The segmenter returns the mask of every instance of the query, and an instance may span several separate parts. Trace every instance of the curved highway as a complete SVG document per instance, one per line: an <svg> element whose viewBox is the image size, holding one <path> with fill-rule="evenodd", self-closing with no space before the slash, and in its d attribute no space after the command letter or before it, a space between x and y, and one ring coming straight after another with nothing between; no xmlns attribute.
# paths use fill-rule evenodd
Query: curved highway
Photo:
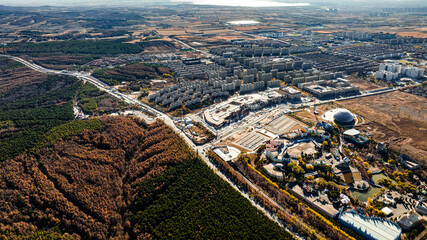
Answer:
<svg viewBox="0 0 427 240"><path fill-rule="evenodd" d="M56 74L74 76L80 79L90 82L102 90L108 93L114 97L137 106L155 116L155 119L161 119L186 141L187 143L201 158L217 175L227 182L243 196L250 201L253 205L264 213L268 217L284 228L295 237L299 239L302 239L297 233L293 232L286 226L273 214L257 203L245 192L239 189L237 185L226 177L215 165L211 163L205 153L209 146L208 144L197 146L176 126L171 118L164 113L141 102L131 98L117 91L116 89L112 88L98 79L90 75L90 73L73 71L57 70L48 69L35 64L18 57L0 54L0 57L6 57L21 63L32 69L43 73L52 74ZM242 175L247 183L259 192L276 206L287 211L251 182Z"/></svg>

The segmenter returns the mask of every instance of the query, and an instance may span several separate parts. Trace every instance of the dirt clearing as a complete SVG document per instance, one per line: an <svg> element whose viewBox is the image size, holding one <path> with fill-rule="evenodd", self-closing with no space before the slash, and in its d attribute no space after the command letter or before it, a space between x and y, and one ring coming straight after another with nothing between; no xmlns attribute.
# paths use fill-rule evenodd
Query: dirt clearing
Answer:
<svg viewBox="0 0 427 240"><path fill-rule="evenodd" d="M353 99L340 102L341 106L346 108L355 113L361 115L365 118L366 123L357 127L358 129L372 134L373 139L377 141L383 141L390 144L395 150L404 152L417 159L427 163L427 99L403 92L392 92L390 93Z"/></svg>

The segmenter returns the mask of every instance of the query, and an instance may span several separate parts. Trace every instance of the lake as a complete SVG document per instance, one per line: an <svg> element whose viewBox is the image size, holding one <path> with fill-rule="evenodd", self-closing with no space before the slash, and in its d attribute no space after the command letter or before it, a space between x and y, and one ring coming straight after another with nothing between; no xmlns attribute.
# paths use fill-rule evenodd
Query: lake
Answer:
<svg viewBox="0 0 427 240"><path fill-rule="evenodd" d="M239 20L237 21L233 21L227 22L228 24L235 25L252 25L260 23L258 21L250 20Z"/></svg>

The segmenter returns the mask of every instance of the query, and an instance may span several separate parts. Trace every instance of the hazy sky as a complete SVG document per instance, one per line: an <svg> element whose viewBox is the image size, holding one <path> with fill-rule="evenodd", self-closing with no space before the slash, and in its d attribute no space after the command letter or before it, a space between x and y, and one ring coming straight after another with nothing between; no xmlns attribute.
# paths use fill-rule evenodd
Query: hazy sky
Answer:
<svg viewBox="0 0 427 240"><path fill-rule="evenodd" d="M172 2L190 2L194 4L207 5L231 6L257 7L276 7L297 6L308 6L311 4L303 2L299 3L291 2L280 2L277 0L172 0Z"/></svg>
<svg viewBox="0 0 427 240"><path fill-rule="evenodd" d="M317 5L320 3L326 5L352 5L359 4L363 6L369 6L390 7L398 5L405 6L427 7L427 0L0 0L0 5L23 6L40 6L45 5L60 6L81 5L100 6L98 7L115 5L136 6L150 5L155 4L182 3L182 2L198 4L217 5L240 6L260 7L264 6L269 7L304 6L312 4Z"/></svg>

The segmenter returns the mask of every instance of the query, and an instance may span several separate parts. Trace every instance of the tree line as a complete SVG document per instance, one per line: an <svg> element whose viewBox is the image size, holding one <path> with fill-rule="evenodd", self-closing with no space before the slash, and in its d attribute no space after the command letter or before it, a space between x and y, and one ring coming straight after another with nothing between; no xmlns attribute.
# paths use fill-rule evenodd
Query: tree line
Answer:
<svg viewBox="0 0 427 240"><path fill-rule="evenodd" d="M109 238L128 239L253 239L293 239L286 231L271 221L210 170L171 128L159 121L149 125L137 118L113 117L102 117L98 119L86 120L76 120L59 126L50 131L46 135L50 141L40 147L37 152L22 155L6 161L0 167L0 238L22 238L34 236L48 236L75 239L105 239Z"/></svg>
<svg viewBox="0 0 427 240"><path fill-rule="evenodd" d="M140 42L134 44L124 42L129 39L120 39L118 40L76 40L54 41L35 43L30 42L12 43L7 45L7 52L11 54L29 54L52 53L75 54L93 54L106 55L129 54L134 54L142 52L144 49L144 43Z"/></svg>
<svg viewBox="0 0 427 240"><path fill-rule="evenodd" d="M43 138L42 135L54 127L70 121L74 119L72 104L72 100L81 83L77 78L65 76L53 75L49 75L44 79L40 79L40 82L27 86L22 86L4 93L0 97L0 122L9 121L13 123L14 128L9 131L5 131L0 134L0 162L16 156L28 149L36 146Z"/></svg>

